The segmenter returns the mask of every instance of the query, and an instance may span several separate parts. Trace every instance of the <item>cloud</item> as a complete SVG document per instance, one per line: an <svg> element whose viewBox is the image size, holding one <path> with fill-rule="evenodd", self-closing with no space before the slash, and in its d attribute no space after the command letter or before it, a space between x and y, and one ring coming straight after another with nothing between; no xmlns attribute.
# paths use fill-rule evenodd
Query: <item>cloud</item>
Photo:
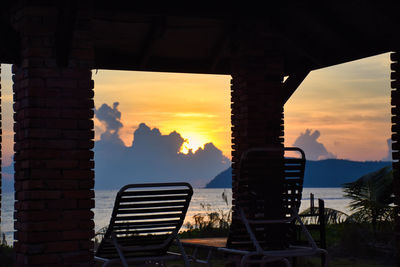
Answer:
<svg viewBox="0 0 400 267"><path fill-rule="evenodd" d="M154 155L158 154L161 156L167 156L170 154L174 155L179 153L181 147L185 141L180 134L174 131L167 135L162 135L160 131L156 128L150 129L145 123L141 123L137 129L134 133L134 137L132 145L132 149L143 154L150 154Z"/></svg>
<svg viewBox="0 0 400 267"><path fill-rule="evenodd" d="M306 158L310 160L318 160L330 158L337 158L335 157L337 156L332 153L327 151L326 147L321 143L316 140L320 137L320 132L316 129L313 133L311 129L306 129L305 133L301 133L299 137L295 140L293 146L299 147L303 149L306 155Z"/></svg>
<svg viewBox="0 0 400 267"><path fill-rule="evenodd" d="M116 133L120 130L119 129L123 127L123 125L120 120L121 120L121 112L117 110L119 103L120 102L114 102L112 108L106 104L103 104L99 109L95 109L95 114L98 120L105 124L106 130L112 133Z"/></svg>
<svg viewBox="0 0 400 267"><path fill-rule="evenodd" d="M387 138L388 153L386 157L382 158L382 161L392 161L392 141L390 137L388 140Z"/></svg>
<svg viewBox="0 0 400 267"><path fill-rule="evenodd" d="M121 119L121 113L118 109L119 102L114 102L112 108L106 104L102 104L99 109L95 109L95 115L98 120L102 123L106 130L101 134L100 140L105 140L110 143L116 144L121 146L123 143L119 136L119 131L123 126ZM99 129L99 127L96 128Z"/></svg>
<svg viewBox="0 0 400 267"><path fill-rule="evenodd" d="M119 129L123 126L120 120L121 114L118 110L118 103L114 103L113 109L105 103L95 113L97 118L106 125L106 130L101 136L99 141L95 141L95 160L96 188L101 189L115 189L130 183L166 182L173 181L185 181L199 187L203 186L207 183L219 173L229 167L231 163L229 159L224 156L221 151L211 143L206 144L195 152L191 151L187 154L180 153L180 150L185 140L178 132L174 131L168 134L162 134L158 128L151 128L144 123L139 124L138 128L133 132L134 137L131 145L127 146L123 143L119 135Z"/></svg>

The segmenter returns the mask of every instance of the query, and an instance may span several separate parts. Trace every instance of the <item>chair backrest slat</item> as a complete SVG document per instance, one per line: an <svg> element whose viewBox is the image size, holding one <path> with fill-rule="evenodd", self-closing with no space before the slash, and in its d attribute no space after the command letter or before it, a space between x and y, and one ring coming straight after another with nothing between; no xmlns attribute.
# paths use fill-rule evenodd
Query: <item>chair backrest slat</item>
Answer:
<svg viewBox="0 0 400 267"><path fill-rule="evenodd" d="M177 211L181 212L183 205L183 203L181 207L171 207L153 208L140 208L136 209L128 208L130 209L124 208L119 210L119 214L129 214L142 213L140 214L147 213L157 213L164 212L162 213L168 212L172 212Z"/></svg>
<svg viewBox="0 0 400 267"><path fill-rule="evenodd" d="M120 203L120 209L137 208L150 208L154 207L154 203ZM180 206L184 205L186 201L170 201L166 202L161 202L156 205L159 207L165 207Z"/></svg>
<svg viewBox="0 0 400 267"><path fill-rule="evenodd" d="M169 219L171 218L180 218L182 214L183 213L173 213L171 214L155 214L147 215L129 216L116 216L114 221L125 221L144 220L165 219L171 220Z"/></svg>
<svg viewBox="0 0 400 267"><path fill-rule="evenodd" d="M153 202L161 201L165 201L180 200L183 202L186 200L187 196L188 195L172 195L170 196L152 196L132 197L121 197L120 202L120 203L133 202L131 203L140 202L146 202L155 201ZM156 203L153 204L156 205Z"/></svg>
<svg viewBox="0 0 400 267"><path fill-rule="evenodd" d="M137 227L141 227L145 226L152 227L159 227L166 226L175 225L180 221L178 220L168 220L167 222L165 221L154 221L150 223L148 222L115 222L114 225L114 229L122 228Z"/></svg>
<svg viewBox="0 0 400 267"><path fill-rule="evenodd" d="M193 193L192 187L187 183L159 183L155 184L141 184L124 186L118 193L115 202L109 226L105 235L96 252L96 256L102 257L113 258L119 257L117 252L112 242L112 234L115 235L122 250L126 253L128 257L139 256L145 256L165 254L174 237L177 233L182 225Z"/></svg>
<svg viewBox="0 0 400 267"><path fill-rule="evenodd" d="M147 191L128 191L123 193L122 195L125 196L143 196L160 195L187 195L187 190L155 190L153 191L149 190Z"/></svg>

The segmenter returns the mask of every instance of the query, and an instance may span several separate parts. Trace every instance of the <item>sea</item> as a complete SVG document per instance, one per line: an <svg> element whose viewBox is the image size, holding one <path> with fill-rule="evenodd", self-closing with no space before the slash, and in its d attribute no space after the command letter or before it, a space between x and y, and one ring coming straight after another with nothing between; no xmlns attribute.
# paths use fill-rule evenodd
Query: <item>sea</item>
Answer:
<svg viewBox="0 0 400 267"><path fill-rule="evenodd" d="M206 189L201 188L195 190L187 213L185 223L189 222L193 223L193 216L197 214L203 214L215 211L221 213L228 213L231 207L232 197L232 192L231 188L219 189ZM313 193L316 207L318 198L325 200L325 207L335 209L343 212L347 214L351 214L349 207L350 199L344 198L342 188L304 188L300 212L310 207L310 194ZM115 199L118 190L95 190L95 201L94 218L96 231L108 225ZM3 193L1 216L1 230L5 235L7 243L12 245L14 232L13 225L14 193Z"/></svg>

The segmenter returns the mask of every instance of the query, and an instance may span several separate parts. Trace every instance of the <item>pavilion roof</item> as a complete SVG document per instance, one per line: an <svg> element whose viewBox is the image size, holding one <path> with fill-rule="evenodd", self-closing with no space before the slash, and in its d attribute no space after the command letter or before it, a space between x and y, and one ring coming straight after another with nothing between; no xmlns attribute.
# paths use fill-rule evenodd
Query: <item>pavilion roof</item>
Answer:
<svg viewBox="0 0 400 267"><path fill-rule="evenodd" d="M161 6L154 7L151 3L133 6L117 0L110 5L110 1L96 1L93 7L92 31L95 53L94 67L100 69L109 69L220 74L230 74L230 44L235 27L244 21L253 20L266 25L282 37L286 75L299 71L318 69L391 51L399 47L400 35L400 23L397 2L371 1L317 1L302 1L266 8L227 7L221 9L205 7L175 9L171 7ZM5 36L0 43L0 63L12 63L19 54L15 49L18 45L18 33L14 32L4 14L0 23L0 36ZM61 37L64 30L69 28L64 26L59 29Z"/></svg>

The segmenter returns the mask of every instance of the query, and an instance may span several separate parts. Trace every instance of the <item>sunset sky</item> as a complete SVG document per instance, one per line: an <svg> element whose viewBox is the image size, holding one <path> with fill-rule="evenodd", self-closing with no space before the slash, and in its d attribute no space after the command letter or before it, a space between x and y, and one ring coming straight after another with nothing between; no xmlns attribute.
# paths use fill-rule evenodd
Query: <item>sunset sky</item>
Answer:
<svg viewBox="0 0 400 267"><path fill-rule="evenodd" d="M387 156L387 140L390 136L390 64L389 53L312 72L285 105L285 145L292 146L297 137L308 129L320 131L320 136L317 141L325 145L326 149L337 157L354 160L379 160ZM111 106L115 102L119 102L118 108L121 113L121 120L123 127L120 131L121 137L126 145L131 145L134 131L142 121L152 128L157 126L164 135L175 130L188 140L187 147L195 149L205 143L210 142L223 151L224 155L230 157L230 76L217 75L182 74L93 70L93 77L95 84L95 104L97 109L104 103ZM10 164L11 160L13 139L12 126L12 86L10 65L2 65L3 151L4 166ZM95 119L96 139L104 130L104 125Z"/></svg>

